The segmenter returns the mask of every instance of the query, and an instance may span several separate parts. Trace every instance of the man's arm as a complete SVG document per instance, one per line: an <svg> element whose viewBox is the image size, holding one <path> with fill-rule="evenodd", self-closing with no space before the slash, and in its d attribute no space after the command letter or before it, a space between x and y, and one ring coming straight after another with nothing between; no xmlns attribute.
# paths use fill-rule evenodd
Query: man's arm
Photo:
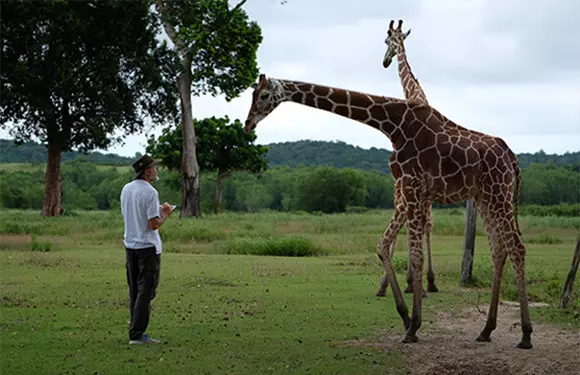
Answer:
<svg viewBox="0 0 580 375"><path fill-rule="evenodd" d="M171 207L168 203L164 203L163 205L159 207L160 215L149 219L148 224L149 229L154 230L156 230L162 226L165 221L170 215L172 211L173 211Z"/></svg>

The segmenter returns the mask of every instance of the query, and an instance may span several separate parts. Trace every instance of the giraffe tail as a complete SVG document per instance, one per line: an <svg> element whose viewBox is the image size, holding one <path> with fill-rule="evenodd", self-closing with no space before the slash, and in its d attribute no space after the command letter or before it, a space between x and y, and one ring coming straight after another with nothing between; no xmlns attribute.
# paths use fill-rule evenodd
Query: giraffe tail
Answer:
<svg viewBox="0 0 580 375"><path fill-rule="evenodd" d="M518 212L520 200L521 192L521 184L522 180L520 167L519 166L519 161L516 155L514 153L513 157L514 159L513 163L515 174L515 186L516 192L515 196L516 196L514 211L515 222L517 231L520 236L522 235L519 227L518 218Z"/></svg>

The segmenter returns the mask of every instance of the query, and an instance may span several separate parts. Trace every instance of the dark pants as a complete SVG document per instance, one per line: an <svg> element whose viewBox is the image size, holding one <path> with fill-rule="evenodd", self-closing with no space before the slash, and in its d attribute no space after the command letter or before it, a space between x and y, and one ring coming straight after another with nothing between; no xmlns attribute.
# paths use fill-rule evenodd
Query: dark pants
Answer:
<svg viewBox="0 0 580 375"><path fill-rule="evenodd" d="M130 305L129 307L131 320L129 332L129 336L131 340L139 339L146 329L148 325L150 316L150 303L155 297L160 275L160 255L156 254L155 247L141 249L126 249L126 268L127 282L129 287Z"/></svg>

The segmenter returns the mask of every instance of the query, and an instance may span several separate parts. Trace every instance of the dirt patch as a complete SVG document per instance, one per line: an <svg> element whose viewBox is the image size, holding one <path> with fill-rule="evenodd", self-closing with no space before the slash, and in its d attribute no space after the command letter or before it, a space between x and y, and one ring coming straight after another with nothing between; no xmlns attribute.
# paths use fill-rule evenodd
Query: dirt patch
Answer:
<svg viewBox="0 0 580 375"><path fill-rule="evenodd" d="M391 332L380 338L378 342L354 342L342 343L347 345L379 347L386 351L398 351L409 361L409 374L418 375L485 375L489 374L506 375L546 375L550 374L577 375L580 367L580 331L572 330L533 322L532 342L534 346L531 350L522 350L514 348L521 338L519 311L519 304L504 303L499 306L497 328L492 334L492 343L479 343L474 340L485 325L487 310L487 306L470 308L457 312L440 312L432 323L424 324L424 329L419 330L419 342L414 344L401 344L401 334Z"/></svg>

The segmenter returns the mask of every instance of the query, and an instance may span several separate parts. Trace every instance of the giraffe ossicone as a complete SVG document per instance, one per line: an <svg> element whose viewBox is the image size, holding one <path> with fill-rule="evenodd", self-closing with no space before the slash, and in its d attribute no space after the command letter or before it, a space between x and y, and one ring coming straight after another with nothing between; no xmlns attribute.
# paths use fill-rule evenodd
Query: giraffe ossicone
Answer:
<svg viewBox="0 0 580 375"><path fill-rule="evenodd" d="M532 324L530 319L525 276L525 249L517 222L517 212L521 179L517 157L502 139L460 127L431 106L421 103L297 81L269 78L262 74L252 94L252 102L245 124L245 131L252 130L283 102L293 102L333 113L373 127L387 136L393 145L393 154L389 166L393 177L401 183L402 202L406 205L405 218L408 230L408 243L413 271L413 309L410 317L393 269L391 251L385 246L380 247L380 255L400 315L406 330L403 342L414 342L418 340L416 333L421 325L423 256L422 239L426 219L424 205L429 201L447 204L474 199L483 218L490 242L494 270L491 301L487 321L476 341L490 341L492 332L496 327L500 287L504 266L508 255L514 268L520 301L522 338L517 348L531 349ZM382 242L392 243L394 233L387 233ZM514 182L517 195L514 214Z"/></svg>

